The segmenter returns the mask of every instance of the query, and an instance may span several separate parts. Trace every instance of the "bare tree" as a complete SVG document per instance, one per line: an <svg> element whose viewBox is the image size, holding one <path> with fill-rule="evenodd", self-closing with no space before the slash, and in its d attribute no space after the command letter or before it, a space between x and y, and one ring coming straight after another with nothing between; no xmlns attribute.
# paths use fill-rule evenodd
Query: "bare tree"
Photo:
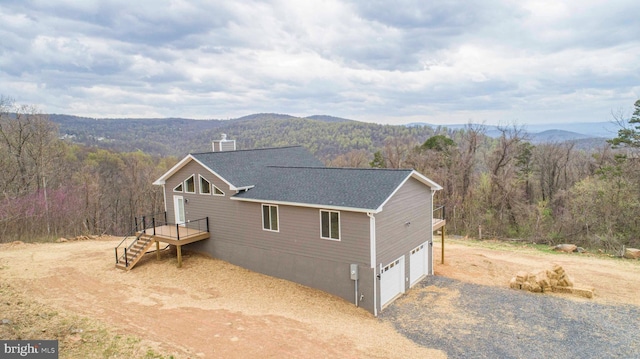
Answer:
<svg viewBox="0 0 640 359"><path fill-rule="evenodd" d="M46 116L42 114L33 106L22 105L18 106L11 100L2 97L0 101L0 146L8 156L0 163L2 166L1 173L4 185L1 189L4 193L21 194L27 193L32 190L40 191L44 183L43 179L55 167L55 161L61 154L57 139L58 129Z"/></svg>
<svg viewBox="0 0 640 359"><path fill-rule="evenodd" d="M366 150L362 149L358 149L356 150L352 150L344 154L338 156L332 160L328 161L326 165L333 167L341 167L360 168L364 168L369 167L369 154Z"/></svg>
<svg viewBox="0 0 640 359"><path fill-rule="evenodd" d="M569 175L569 167L572 156L572 152L575 144L572 142L565 142L563 143L558 143L542 144L536 147L535 154L536 169L541 196L542 201L552 201L556 193L560 190L566 190L573 184Z"/></svg>

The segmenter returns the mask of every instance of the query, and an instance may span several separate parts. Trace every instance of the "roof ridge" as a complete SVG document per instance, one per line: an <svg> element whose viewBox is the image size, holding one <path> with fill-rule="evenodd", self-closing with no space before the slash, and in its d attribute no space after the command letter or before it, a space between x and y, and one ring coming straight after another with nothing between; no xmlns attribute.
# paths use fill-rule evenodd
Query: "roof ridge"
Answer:
<svg viewBox="0 0 640 359"><path fill-rule="evenodd" d="M394 172L409 171L413 171L413 169L407 168L400 169L382 168L370 168L348 167L335 167L313 166L287 166L269 165L265 167L272 168L289 168L312 169L324 169L347 170L356 170L379 171L387 171Z"/></svg>

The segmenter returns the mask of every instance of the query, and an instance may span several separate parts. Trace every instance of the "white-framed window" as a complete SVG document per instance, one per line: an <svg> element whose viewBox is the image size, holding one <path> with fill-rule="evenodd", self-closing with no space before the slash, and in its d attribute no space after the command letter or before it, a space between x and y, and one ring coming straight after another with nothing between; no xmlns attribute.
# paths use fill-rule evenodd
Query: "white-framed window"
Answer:
<svg viewBox="0 0 640 359"><path fill-rule="evenodd" d="M175 187L174 187L173 191L176 192L183 192L183 184L182 182L180 183Z"/></svg>
<svg viewBox="0 0 640 359"><path fill-rule="evenodd" d="M184 192L187 193L195 193L195 177L196 176L192 175L184 181Z"/></svg>
<svg viewBox="0 0 640 359"><path fill-rule="evenodd" d="M263 229L268 231L272 231L279 232L279 226L278 205L271 205L263 204L262 209Z"/></svg>
<svg viewBox="0 0 640 359"><path fill-rule="evenodd" d="M321 237L321 238L325 239L334 240L340 240L341 237L340 232L340 212L336 211L320 210Z"/></svg>
<svg viewBox="0 0 640 359"><path fill-rule="evenodd" d="M200 194L204 194L209 195L211 194L211 183L207 179L200 175L199 176L199 182Z"/></svg>
<svg viewBox="0 0 640 359"><path fill-rule="evenodd" d="M212 184L213 190L213 195L223 196L225 195L223 191L221 190L216 186Z"/></svg>

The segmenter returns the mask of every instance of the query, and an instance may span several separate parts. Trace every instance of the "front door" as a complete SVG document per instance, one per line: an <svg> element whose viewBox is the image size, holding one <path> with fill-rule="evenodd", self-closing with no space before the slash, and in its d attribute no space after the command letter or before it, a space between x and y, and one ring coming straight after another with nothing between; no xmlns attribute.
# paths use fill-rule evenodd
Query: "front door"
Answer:
<svg viewBox="0 0 640 359"><path fill-rule="evenodd" d="M181 224L182 226L185 222L184 200L183 196L176 196L178 195L174 196L174 206L175 218L176 224Z"/></svg>

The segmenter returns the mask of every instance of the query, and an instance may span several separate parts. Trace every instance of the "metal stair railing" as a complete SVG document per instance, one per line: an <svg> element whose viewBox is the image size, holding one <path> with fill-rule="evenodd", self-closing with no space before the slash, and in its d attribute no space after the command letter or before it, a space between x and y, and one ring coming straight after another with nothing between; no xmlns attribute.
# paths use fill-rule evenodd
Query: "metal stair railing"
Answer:
<svg viewBox="0 0 640 359"><path fill-rule="evenodd" d="M161 215L164 223L166 223L166 212L163 213L151 215L151 222L148 224L152 226L147 228L147 220L147 216L135 217L134 220L135 226L129 235L125 236L115 249L116 264L120 263L124 257L125 268L129 268L129 263L128 254L133 246L146 234L148 229L153 229L153 235L155 235L155 229L157 225L156 216ZM147 238L144 244L151 240L151 238ZM119 249L121 249L122 254L119 253ZM130 242L127 241L133 238Z"/></svg>

